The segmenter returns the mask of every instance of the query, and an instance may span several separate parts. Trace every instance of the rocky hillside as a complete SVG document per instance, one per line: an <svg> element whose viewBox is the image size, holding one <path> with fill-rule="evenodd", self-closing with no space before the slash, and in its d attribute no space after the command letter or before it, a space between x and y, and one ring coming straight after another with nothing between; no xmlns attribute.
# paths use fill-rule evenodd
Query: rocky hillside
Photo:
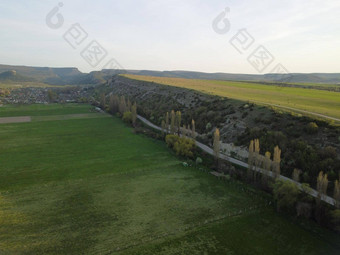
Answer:
<svg viewBox="0 0 340 255"><path fill-rule="evenodd" d="M222 141L226 143L233 143L240 146L248 146L250 139L260 138L262 155L267 151L273 151L274 145L279 145L282 150L282 173L289 177L295 167L303 170L302 181L313 184L319 171L323 170L328 173L330 181L339 175L340 163L339 157L340 149L340 129L323 122L300 116L295 116L246 102L204 94L196 91L133 80L119 76L114 76L107 85L98 87L97 96L104 91L108 97L110 93L127 96L132 101L137 101L139 113L160 126L165 114L173 109L182 111L183 124L189 124L193 118L196 122L196 130L202 134L201 140L207 144L211 144L213 131L216 127L220 128Z"/></svg>

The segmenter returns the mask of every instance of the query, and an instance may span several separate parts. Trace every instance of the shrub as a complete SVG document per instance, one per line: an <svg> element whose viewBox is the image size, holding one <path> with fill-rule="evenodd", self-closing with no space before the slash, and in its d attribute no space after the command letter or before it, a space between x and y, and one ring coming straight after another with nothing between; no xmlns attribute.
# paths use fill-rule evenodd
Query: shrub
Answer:
<svg viewBox="0 0 340 255"><path fill-rule="evenodd" d="M334 226L333 229L334 229L339 232L340 232L340 210L338 209L336 210L335 210L331 212L332 222Z"/></svg>
<svg viewBox="0 0 340 255"><path fill-rule="evenodd" d="M248 112L244 112L242 115L242 119L243 119L248 116Z"/></svg>
<svg viewBox="0 0 340 255"><path fill-rule="evenodd" d="M336 148L335 148L331 146L328 146L322 150L320 154L321 158L324 159L330 158L333 159L337 157L337 153Z"/></svg>
<svg viewBox="0 0 340 255"><path fill-rule="evenodd" d="M132 114L129 110L128 112L124 112L123 117L124 118L122 118L124 122L131 124L132 122Z"/></svg>
<svg viewBox="0 0 340 255"><path fill-rule="evenodd" d="M274 193L274 197L277 203L277 210L280 211L281 209L285 209L289 211L293 211L296 203L298 201L298 197L300 193L300 191L297 185L291 182L287 181L285 181L277 180L274 186L273 193Z"/></svg>
<svg viewBox="0 0 340 255"><path fill-rule="evenodd" d="M314 122L310 122L306 127L306 132L310 134L314 134L318 132L318 125Z"/></svg>
<svg viewBox="0 0 340 255"><path fill-rule="evenodd" d="M195 147L195 143L192 139L186 138L179 138L177 142L175 142L174 147L174 149L177 155L184 156L189 158L193 158L194 154L193 152Z"/></svg>
<svg viewBox="0 0 340 255"><path fill-rule="evenodd" d="M168 147L173 148L177 155L184 156L184 157L193 158L194 154L195 143L194 140L187 138L182 137L182 138L176 135L167 135L165 139L168 146Z"/></svg>
<svg viewBox="0 0 340 255"><path fill-rule="evenodd" d="M202 158L198 157L196 159L196 165L202 164L203 162Z"/></svg>
<svg viewBox="0 0 340 255"><path fill-rule="evenodd" d="M180 137L176 135L175 135L170 134L166 136L165 140L169 148L173 148L175 143L177 142Z"/></svg>

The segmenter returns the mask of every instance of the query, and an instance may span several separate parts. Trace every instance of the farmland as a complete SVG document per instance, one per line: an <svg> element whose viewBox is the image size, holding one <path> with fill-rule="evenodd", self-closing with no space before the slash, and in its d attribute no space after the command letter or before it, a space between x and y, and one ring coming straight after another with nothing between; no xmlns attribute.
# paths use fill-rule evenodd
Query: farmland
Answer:
<svg viewBox="0 0 340 255"><path fill-rule="evenodd" d="M282 87L278 86L253 83L228 81L208 80L202 80L175 78L145 76L133 75L123 75L128 78L166 85L186 88L224 97L228 97L240 100L253 102L258 104L271 105L282 110L302 113L306 115L316 116L313 113L319 114L318 118L328 119L327 117L339 119L335 121L340 123L340 99L340 95L338 92L299 88L293 87Z"/></svg>
<svg viewBox="0 0 340 255"><path fill-rule="evenodd" d="M223 182L196 167L184 167L179 159L161 142L136 134L119 119L106 114L98 115L90 105L67 104L61 105L8 106L0 107L0 117L23 116L32 116L32 122L5 124L0 125L0 254L206 254L338 254L340 237L309 222L287 218L275 213L269 196L246 185L235 181ZM86 118L69 118L74 114L86 114Z"/></svg>

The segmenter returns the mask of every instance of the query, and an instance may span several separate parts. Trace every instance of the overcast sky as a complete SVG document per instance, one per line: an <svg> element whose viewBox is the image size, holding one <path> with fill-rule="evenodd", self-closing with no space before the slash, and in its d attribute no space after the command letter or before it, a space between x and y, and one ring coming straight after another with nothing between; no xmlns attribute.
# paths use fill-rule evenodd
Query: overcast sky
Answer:
<svg viewBox="0 0 340 255"><path fill-rule="evenodd" d="M113 57L126 69L171 70L188 70L210 72L249 73L259 73L246 59L258 46L263 45L275 59L263 72L269 73L279 62L291 72L340 72L340 0L287 0L283 1L273 0L208 0L92 0L65 0L61 1L37 0L1 0L0 5L0 64L64 67L76 67L85 72L100 69ZM107 52L106 57L93 68L80 54L95 39ZM63 36L73 24L78 24L89 35L74 49L64 40ZM229 42L243 27L254 38L254 42L240 54ZM212 25L215 18L223 12L227 6L229 10L224 17L230 24L230 30L222 34L216 33ZM58 23L58 18L50 12L61 2L63 3L58 12L63 18L64 22ZM55 25L54 30L46 24L46 16L50 14L47 19ZM218 23L218 28L223 29L225 23ZM83 38L84 32L77 39ZM72 30L74 36L76 30Z"/></svg>

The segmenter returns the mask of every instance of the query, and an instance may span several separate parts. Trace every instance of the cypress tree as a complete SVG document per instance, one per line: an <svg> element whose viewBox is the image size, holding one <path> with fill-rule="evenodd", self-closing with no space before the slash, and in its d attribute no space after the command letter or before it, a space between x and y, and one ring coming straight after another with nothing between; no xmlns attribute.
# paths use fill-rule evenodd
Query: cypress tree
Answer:
<svg viewBox="0 0 340 255"><path fill-rule="evenodd" d="M249 149L248 162L248 166L247 175L248 181L251 181L252 180L254 159L254 153L255 149L254 144L254 140L251 140L250 142Z"/></svg>
<svg viewBox="0 0 340 255"><path fill-rule="evenodd" d="M271 173L271 168L272 162L271 157L271 153L267 151L265 154L265 156L263 164L263 170L265 171L262 175L262 184L265 188L267 186L268 182L268 176L270 171Z"/></svg>
<svg viewBox="0 0 340 255"><path fill-rule="evenodd" d="M172 110L171 113L171 123L170 130L171 134L175 134L175 122L176 118L174 110Z"/></svg>
<svg viewBox="0 0 340 255"><path fill-rule="evenodd" d="M214 133L214 135L213 146L215 159L217 160L219 159L220 151L220 132L218 128L217 127Z"/></svg>
<svg viewBox="0 0 340 255"><path fill-rule="evenodd" d="M127 101L127 106L125 107L127 107L126 111L128 111L132 112L132 105L129 99L129 97Z"/></svg>
<svg viewBox="0 0 340 255"><path fill-rule="evenodd" d="M297 182L301 181L300 180L300 178L301 170L295 168L292 174L292 179Z"/></svg>
<svg viewBox="0 0 340 255"><path fill-rule="evenodd" d="M182 112L178 111L176 113L176 125L175 123L178 135L180 135L181 121L181 113Z"/></svg>
<svg viewBox="0 0 340 255"><path fill-rule="evenodd" d="M193 139L196 139L195 124L195 122L192 118L192 125L191 123L192 127L192 131L191 136Z"/></svg>
<svg viewBox="0 0 340 255"><path fill-rule="evenodd" d="M334 192L335 206L338 208L340 208L340 184L338 180L336 180L334 186Z"/></svg>
<svg viewBox="0 0 340 255"><path fill-rule="evenodd" d="M274 177L275 179L279 177L280 175L280 171L281 155L281 151L277 145L274 149L273 164L273 171Z"/></svg>
<svg viewBox="0 0 340 255"><path fill-rule="evenodd" d="M166 121L162 120L161 125L162 133L164 134L165 133L166 135L166 127L165 122Z"/></svg>
<svg viewBox="0 0 340 255"><path fill-rule="evenodd" d="M135 101L134 104L131 106L132 120L133 125L135 126L137 118L137 105Z"/></svg>
<svg viewBox="0 0 340 255"><path fill-rule="evenodd" d="M104 93L102 93L100 99L100 105L103 110L105 110L106 104L106 97Z"/></svg>
<svg viewBox="0 0 340 255"><path fill-rule="evenodd" d="M165 120L166 134L170 133L169 132L169 114L167 111Z"/></svg>

